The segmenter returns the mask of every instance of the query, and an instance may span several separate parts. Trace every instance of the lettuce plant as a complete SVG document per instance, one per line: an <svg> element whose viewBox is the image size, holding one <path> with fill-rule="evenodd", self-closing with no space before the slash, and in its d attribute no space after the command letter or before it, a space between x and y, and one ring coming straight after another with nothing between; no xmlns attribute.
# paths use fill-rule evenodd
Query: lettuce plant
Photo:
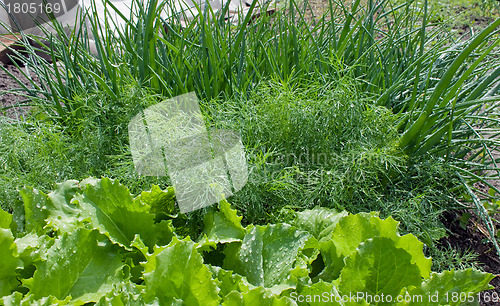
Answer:
<svg viewBox="0 0 500 306"><path fill-rule="evenodd" d="M465 301L476 302L479 293L488 289L493 275L472 269L439 273L431 272L431 259L424 256L422 243L413 235L398 235L398 223L392 218L380 219L376 213L349 214L320 207L295 213L290 223L242 226L242 219L227 201L220 202L219 207L206 213L201 235L195 239L184 235L183 215L176 210L173 188L163 190L156 186L134 198L127 188L114 179L90 179L82 181L65 181L48 195L29 187L20 191L24 203L12 214L0 210L0 291L2 304L9 305L181 305L313 305L324 302L336 305L459 305Z"/></svg>

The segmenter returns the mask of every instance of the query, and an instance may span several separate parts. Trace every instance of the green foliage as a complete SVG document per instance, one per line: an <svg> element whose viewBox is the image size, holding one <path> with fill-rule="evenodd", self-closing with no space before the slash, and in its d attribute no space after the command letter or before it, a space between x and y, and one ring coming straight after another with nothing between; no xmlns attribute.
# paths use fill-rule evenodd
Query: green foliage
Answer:
<svg viewBox="0 0 500 306"><path fill-rule="evenodd" d="M150 212L150 206L139 202L134 203L132 197L127 188L119 184L118 181L114 181L104 178L95 182L91 182L82 187L84 191L75 197L74 201L86 213L79 218L89 219L90 224L104 234L108 236L110 240L126 248L130 247L135 235L139 235L147 246L152 248L156 240L156 234L159 230L159 226L166 224L162 223L153 226L155 215ZM164 231L168 231L167 227Z"/></svg>
<svg viewBox="0 0 500 306"><path fill-rule="evenodd" d="M294 266L294 262L299 255L301 249L303 249L307 246L311 247L310 235L304 232L300 232L296 229L285 224L275 224L277 225L259 226L248 226L245 235L241 241L241 244L232 244L226 248L225 253L224 267L246 277L249 283L255 286L263 286L277 293L292 287L289 283L295 281L295 278L301 275L308 275L303 266Z"/></svg>
<svg viewBox="0 0 500 306"><path fill-rule="evenodd" d="M480 269L481 264L478 260L479 255L471 249L467 249L463 250L454 248L449 245L441 245L439 246L428 250L429 255L433 258L433 265L432 269L436 272L441 272L448 269L462 270L470 268Z"/></svg>
<svg viewBox="0 0 500 306"><path fill-rule="evenodd" d="M428 1L428 19L431 24L442 24L458 39L471 34L472 30L480 30L488 25L488 22L499 16L500 11L498 3L494 0L453 0L445 2ZM397 1L397 3L401 3L401 1Z"/></svg>
<svg viewBox="0 0 500 306"><path fill-rule="evenodd" d="M30 293L37 300L44 297L53 296L61 300L71 295L73 303L85 303L98 300L102 295L113 288L113 283L121 281L123 276L121 271L123 267L122 257L118 253L119 249L106 238L95 231L80 228L73 233L65 233L59 236L51 247L44 252L44 259L36 263L36 270L32 279L23 280L23 285L30 289Z"/></svg>
<svg viewBox="0 0 500 306"><path fill-rule="evenodd" d="M411 163L430 153L456 162L461 174L471 180L483 180L468 173L497 166L491 157L496 141L482 139L480 126L494 123L485 112L474 113L483 102L496 103L495 83L499 72L495 59L497 48L494 41L496 22L466 43L455 43L451 35L438 26L430 27L427 7L415 1L394 5L393 1L355 1L351 6L331 1L324 15L313 22L306 18L308 3L289 2L286 10L271 17L252 6L249 13L234 24L208 9L183 28L176 16L163 21L158 18L160 9L170 10L169 3L152 0L146 3L136 2L138 11L132 22L125 16L127 27L114 32L94 16L67 34L61 24L52 24L58 35L50 35L50 44L42 45L41 50L26 45L33 55L24 60L41 81L24 88L28 99L44 113L41 117L53 121L78 144L70 151L55 155L68 170L59 174L53 181L68 179L66 173L71 172L74 179L105 174L126 181L134 194L152 183L165 183L165 180L135 176L127 145L125 126L133 115L161 98L155 94L169 97L194 90L207 104L206 113L222 113L215 120L247 120L227 125L242 131L245 143L252 152L250 162L259 168L250 179L248 187L240 193L238 202L248 204L245 214L253 222L266 222L271 211L261 203L272 202L275 208L297 205L311 207L318 205L351 209L355 205L369 211L374 205L367 200L381 198L374 188L382 188L398 174L405 157L397 153L399 148L409 154ZM295 164L292 156L312 159L325 152L333 162L325 169L308 163ZM259 165L286 156L285 162L275 169ZM473 166L460 163L470 152L477 163ZM47 52L55 62L50 64L33 51ZM286 90L281 91L265 84L271 80L283 84ZM95 38L96 56L92 55L88 32ZM213 102L221 97L226 100L241 100L237 104ZM371 98L388 108L372 106ZM243 103L250 97L258 102L252 105ZM249 21L255 13L262 13L258 19ZM6 178L6 187L16 187L23 184L9 184ZM393 117L388 109L402 114ZM400 141L397 132L405 135Z"/></svg>
<svg viewBox="0 0 500 306"><path fill-rule="evenodd" d="M357 248L355 253L347 258L345 265L340 274L339 281L339 291L344 292L366 292L371 295L384 295L396 296L406 287L418 286L422 281L419 269L416 265L411 262L411 256L404 249L396 248L394 243L390 238L375 237L367 240Z"/></svg>
<svg viewBox="0 0 500 306"><path fill-rule="evenodd" d="M14 239L10 229L6 228L0 228L0 243L2 259L2 265L0 269L0 288L2 288L0 292L1 296L9 295L12 290L19 284L16 278L16 269L21 266L21 262L18 257L16 245L14 243Z"/></svg>
<svg viewBox="0 0 500 306"><path fill-rule="evenodd" d="M236 211L231 209L229 203L224 201L219 204L221 207L221 213L216 213L210 210L204 217L204 224L205 222L204 233L208 239L217 243L226 243L234 241L241 241L244 237L246 232L244 228L242 227L241 222L242 217L237 215Z"/></svg>
<svg viewBox="0 0 500 306"><path fill-rule="evenodd" d="M445 271L441 273L433 273L429 279L421 283L421 285L409 290L409 294L421 294L425 296L432 292L440 297L440 299L433 303L429 303L429 305L439 305L443 303L450 303L450 305L460 305L461 301L459 299L452 300L446 298L465 292L477 292L477 288L482 288L489 281L485 278L476 270L468 269L469 270L455 271ZM453 285L459 283L463 286L459 289ZM418 303L410 303L410 305L418 305ZM468 299L471 294L468 294Z"/></svg>
<svg viewBox="0 0 500 306"><path fill-rule="evenodd" d="M233 197L233 202L244 214L249 223L264 223L284 207L311 207L318 205L329 207L345 208L350 211L373 207L373 199L379 198L378 192L405 167L405 156L396 148L399 136L394 126L398 117L383 107L376 106L369 98L360 95L356 81L346 76L326 86L317 83L293 84L288 83L280 84L273 82L263 84L247 98L236 98L221 102L216 100L202 105L211 127L238 131L246 148L250 174L247 185Z"/></svg>
<svg viewBox="0 0 500 306"><path fill-rule="evenodd" d="M141 177L134 172L134 167L127 145L128 141L127 128L129 121L141 107L146 107L157 101L157 97L146 90L135 87L122 87L119 96L120 102L111 103L106 95L102 93L84 95L73 98L82 102L77 111L71 113L63 125L47 122L41 114L42 106L33 108L31 112L32 116L24 122L0 118L0 196L0 204L3 209L10 210L18 198L17 189L28 185L47 192L53 188L54 183L72 178L80 180L92 175L97 176L105 174L111 177L118 177L129 184L132 191L138 194L144 185L150 187L152 183L161 183L168 180Z"/></svg>
<svg viewBox="0 0 500 306"><path fill-rule="evenodd" d="M390 217L383 221L363 212L355 215L346 216L339 221L331 235L338 239L323 242L323 248L329 251L324 257L327 264L324 278L329 279L335 279L344 265L344 258L349 256L356 252L358 245L370 237L386 237L391 238L396 247L403 247L411 257L411 262L416 265L422 277L428 277L430 271L431 261L423 256L423 244L410 234L401 237L396 233L397 223Z"/></svg>
<svg viewBox="0 0 500 306"><path fill-rule="evenodd" d="M232 306L241 305L247 306L256 305L282 306L292 305L296 305L293 301L285 297L280 298L275 295L271 295L262 287L258 287L245 292L231 291L229 294L225 296L224 301L222 305Z"/></svg>
<svg viewBox="0 0 500 306"><path fill-rule="evenodd" d="M399 236L396 223L392 218L380 219L376 213L352 214L319 208L304 211L290 217L296 226L285 223L241 227L241 219L226 201L221 202L218 209L205 216L205 231L196 241L178 234L185 230L171 225L176 217L170 214L169 228L157 228L157 235L147 237L154 245L150 252L142 240L142 227L153 227L166 221L155 222L155 218L144 219L143 214L165 214L151 211L158 193L158 187L135 198L131 197L129 190L118 182L107 179L88 179L82 182L69 181L60 184L56 190L46 195L31 188L26 192L38 196L24 197L24 225L18 225L22 230L12 235L10 218L5 218L0 231L3 263L0 272L1 300L4 305L58 305L94 303L104 305L112 303L136 305L185 303L191 305L315 305L302 297L307 294L326 295L335 305L335 299L356 292L374 295L390 295L421 294L425 297L438 291L442 298L446 293L469 292L473 295L490 288L488 284L494 275L471 269L429 274L431 259L423 256L421 243L412 235ZM114 228L102 234L101 223L111 222L127 237L128 233L135 238L129 243L116 237ZM97 210L109 211L110 220L90 218ZM333 264L338 268L338 263L343 263L336 276L327 272ZM112 208L121 203L122 216L112 214ZM94 210L81 203L94 198ZM39 206L44 214L25 214ZM214 256L225 259L218 264L209 263ZM367 304L363 298L353 304L351 300L347 305ZM60 216L58 225L50 220L54 216ZM440 300L436 305L448 305L450 301ZM139 227L134 224L135 219L144 221ZM68 210L68 205L72 205L71 213L64 215ZM16 220L23 220L18 216L12 216ZM122 219L130 215L131 219Z"/></svg>
<svg viewBox="0 0 500 306"><path fill-rule="evenodd" d="M218 305L220 298L218 295L218 288L212 279L212 274L207 266L203 264L203 258L196 248L196 244L188 238L181 241L174 237L172 241L169 245L155 248L154 253L147 256L147 262L144 266L144 278L147 295L147 299L157 299L160 304L170 304L178 302L182 302L191 305Z"/></svg>
<svg viewBox="0 0 500 306"><path fill-rule="evenodd" d="M305 17L309 5L307 1L299 5L294 0L287 3L287 11L271 16L265 13L266 7L250 6L248 14L234 21L224 19L225 6L217 15L210 9L193 8L196 16L189 24L183 25L175 14L165 20L160 19L160 10L175 10L172 3L152 0L146 2L134 1L133 5L137 10L133 16L119 16L125 20L126 27L115 32L108 26L109 20L102 21L91 15L70 33L66 33L62 24L54 23L52 28L58 35L50 35L50 44L43 44L39 51L49 54L54 61L58 59L65 64L62 68L36 55L27 59L35 74L41 78L42 86L33 82L33 89L26 87L31 99L47 108L50 117L66 123L86 103L74 97L84 97L88 94L102 93L108 96L110 105L119 104L118 90L129 83L150 87L155 92L169 97L192 91L207 100L222 97L228 98L238 95L245 95L263 80L273 79L282 82L299 79L327 83L334 81L351 70L356 78L363 79L362 90L370 93L397 96L407 96L403 86L411 87L413 78L420 84L420 71L424 75L451 38L441 29L426 31L426 8L416 1L409 1L396 6L389 0L369 1L365 4L355 1L350 7L342 2L331 1L323 16L313 22ZM89 33L95 38L94 57L91 51ZM111 15L115 9L111 1L106 1ZM256 13L260 15L259 20L249 22ZM43 99L36 97L34 89L43 94ZM37 49L27 46L32 53ZM418 20L424 15L423 24Z"/></svg>
<svg viewBox="0 0 500 306"><path fill-rule="evenodd" d="M74 146L70 144L60 128L42 123L26 124L0 118L0 171L0 204L3 209L8 210L12 209L11 203L15 202L17 198L16 188L25 185L32 185L43 190L51 190L53 182L63 180L70 173L78 178L79 169L77 164L71 164L69 156L73 156L76 159L83 157L78 152L73 150Z"/></svg>
<svg viewBox="0 0 500 306"><path fill-rule="evenodd" d="M447 60L435 71L429 70L427 79L422 80L429 85L432 76L437 74L441 76L440 80L432 86L426 85L422 101L415 101L418 103L403 103L409 107L409 114L401 124L405 124L405 132L401 140L401 147L411 154L423 154L437 146L446 133L451 133L454 124L465 115L473 113L479 106L478 102L471 104L470 102L483 97L488 93L487 89L492 86L500 74L500 69L496 69L497 65L493 66L491 71L486 72L482 66L479 71L475 70L476 66L485 64L484 58L488 56L499 42L490 44L485 43L486 38L495 33L500 25L500 18L490 25L467 43L464 47L460 48L458 55ZM466 82L472 74L478 76L477 82ZM442 151L442 156L451 151L450 139L445 147L448 151ZM469 56L474 51L481 55L474 59ZM466 63L472 66L467 69L463 68L459 70ZM412 113L418 114L411 118ZM460 90L465 87L465 91Z"/></svg>
<svg viewBox="0 0 500 306"><path fill-rule="evenodd" d="M490 187L493 192L480 194L490 203L498 201L500 190L489 180L498 176L498 81L500 74L498 59L498 19L467 41L457 42L454 35L436 24L432 8L413 0L396 5L391 1L354 1L351 6L331 0L324 16L311 22L306 16L308 3L288 2L286 10L269 17L252 6L249 13L234 24L220 16L207 9L183 27L176 17L160 20L158 11L171 5L153 0L146 3L137 0L138 16L116 33L93 17L69 34L61 24L53 23L56 34L49 36L50 43L39 48L25 46L30 54L24 61L40 82L27 75L29 87L20 82L28 104L35 106L27 123L0 121L0 203L8 212L15 208L14 223L4 212L0 213L0 225L8 224L13 236L26 234L15 242L25 267L18 278L27 280L42 259L33 250L49 251L55 239L68 239L85 227L128 256L124 256L123 281L91 297L93 302L156 303L142 283L143 260L154 261L147 252L162 249L159 255L169 258L171 251L186 247L196 260L198 252L209 262L229 268L223 256L234 258L234 274L200 268L220 289L216 303L291 303L289 298L278 299L275 293L295 289L307 292L337 288L362 288L377 293L370 273L356 285L343 282L359 266L370 267L381 261L375 251L389 249L400 256L390 259L408 271L408 284L394 284L391 275L384 275L385 284L396 290L415 283L416 266L422 277L429 277L429 261L422 258L421 244L412 236L397 237L391 217L377 223L374 216L315 209L293 220L287 212L320 206L357 213L378 210L403 222L403 232L412 232L429 246L446 234L438 218L443 210L460 207L459 201L477 199L469 185L479 181ZM175 209L173 192L156 187L133 198L153 183L168 186L168 178L146 178L136 175L128 148L126 126L133 115L164 98L194 90L203 100L201 106L209 126L239 131L246 148L250 174L248 185L230 200L246 218L242 219L224 203L219 213L181 215ZM286 238L287 260L284 274L250 256L247 250L269 257L259 246L272 249L277 236ZM57 293L40 301L40 295L14 293L5 299L15 303L62 303L71 297ZM176 293L161 294L161 302L199 298L189 293L192 283L177 285L157 274L159 280L170 285ZM131 191L108 179L80 183L66 182L51 192L53 182L104 175L124 181ZM285 219L317 239L317 246L293 228L280 224ZM175 239L176 235L195 238L202 231L206 236L191 248L189 240ZM95 37L97 56L90 53L88 30ZM336 223L355 226L356 232L341 231ZM35 54L35 50L50 55L52 63ZM16 188L20 189L24 206L19 206ZM245 266L245 259L254 262L256 269ZM206 251L214 244L218 244L216 251Z"/></svg>
<svg viewBox="0 0 500 306"><path fill-rule="evenodd" d="M12 222L12 215L0 208L0 228L9 228L9 227Z"/></svg>

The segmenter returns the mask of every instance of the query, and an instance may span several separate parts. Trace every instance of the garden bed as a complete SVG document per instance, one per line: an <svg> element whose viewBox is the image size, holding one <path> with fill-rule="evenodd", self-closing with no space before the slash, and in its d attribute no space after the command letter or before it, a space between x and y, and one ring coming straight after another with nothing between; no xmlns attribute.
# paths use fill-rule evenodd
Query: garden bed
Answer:
<svg viewBox="0 0 500 306"><path fill-rule="evenodd" d="M155 274L156 256L170 260L172 254L190 253L210 280L202 284L213 289L210 299L214 301L242 301L251 295L290 302L290 292L312 292L338 286L345 292L358 286L348 281L354 263L375 269L369 259L380 246L393 247L400 256L388 258L384 264L403 262L411 270L406 293L426 291L426 282L442 281L458 290L453 281L469 274L486 282L494 276L473 270L478 268L495 275L500 274L500 260L494 246L495 234L484 223L500 209L500 187L489 175L499 170L498 84L500 72L497 28L488 25L489 19L476 18L466 27L440 23L439 14L427 12L416 2L391 11L393 2L381 2L392 18L388 26L379 9L365 7L372 2L355 1L352 7L326 6L337 14L337 24L313 17L323 12L323 2L311 2L314 12L301 17L299 6L234 25L208 13L190 28L154 19L154 14L141 16L137 27L117 38L110 32L100 33L103 44L90 52L76 35L52 42L54 57L64 64L55 66L41 58L25 58L36 80L27 80L11 63L3 67L28 88L37 87L36 95L20 97L11 92L2 94L0 104L6 108L0 123L0 202L16 221L0 223L12 236L6 235L20 248L24 237L35 235L40 242L75 244L77 236L90 245L102 246L124 257L112 266L126 265L131 272L130 278L114 279L114 289L80 297L78 288L67 288L88 303L112 299L128 290L144 300L175 301L200 297L160 291L153 285L155 277L170 284L170 278ZM248 165L248 180L241 190L217 205L187 214L179 212L167 176L147 177L136 174L127 131L131 119L143 110L163 100L194 90L207 128L233 131L241 137ZM263 281L245 263L247 242L251 253L260 236L291 239L288 271ZM12 276L10 299L34 300L53 295L59 299L72 298L52 288L32 285L46 277L46 262L27 254L37 248L55 261L56 250L49 246L38 245L18 256L25 262L32 260L32 267ZM0 75L0 90L10 90L19 86L4 70ZM364 233L347 250L341 238ZM487 288L485 283L473 288L465 281L457 285L477 293ZM138 227L124 219L138 215L146 226ZM93 210L106 210L119 222L111 222ZM500 291L498 276L488 294ZM150 236L145 228L158 230L165 235ZM346 262L344 273L331 262ZM229 278L239 285L226 292ZM422 252L433 257L432 273L429 259L422 258ZM338 227L337 220L354 226ZM170 268L158 262L158 271ZM414 241L401 248L403 239ZM426 15L429 27L421 27ZM216 220L228 226L218 228ZM372 280L367 274L366 289ZM224 256L235 260L221 262ZM2 144L15 143L13 148Z"/></svg>
<svg viewBox="0 0 500 306"><path fill-rule="evenodd" d="M4 110L3 115L13 119L18 119L28 111L30 107L24 106L20 106L19 102L25 100L24 98L16 94L12 93L2 93L0 97L0 101L3 108L8 108ZM15 88L19 88L19 83L15 80L9 74L2 70L0 73L0 91L5 91L10 90ZM28 86L29 82L24 76L22 72L13 64L4 64L4 67L15 77L21 80L24 80L24 84Z"/></svg>

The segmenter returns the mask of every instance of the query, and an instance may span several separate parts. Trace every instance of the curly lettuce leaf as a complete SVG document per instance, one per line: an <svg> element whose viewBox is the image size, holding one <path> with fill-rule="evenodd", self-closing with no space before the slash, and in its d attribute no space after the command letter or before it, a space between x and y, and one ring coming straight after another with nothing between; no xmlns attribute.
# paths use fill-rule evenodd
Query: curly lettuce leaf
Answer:
<svg viewBox="0 0 500 306"><path fill-rule="evenodd" d="M196 244L188 238L184 240L178 240L175 236L169 246L159 247L155 247L154 253L147 256L148 261L144 265L144 277L147 301L148 303L156 297L161 305L169 305L178 301L183 301L187 305L219 305L218 289L207 266L203 263L203 259L197 250Z"/></svg>
<svg viewBox="0 0 500 306"><path fill-rule="evenodd" d="M14 216L8 212L7 212L0 208L0 229L10 229L14 237L17 237L18 232L18 228L17 224L14 220Z"/></svg>
<svg viewBox="0 0 500 306"><path fill-rule="evenodd" d="M125 282L119 283L114 284L113 289L100 299L98 303L94 304L97 306L118 305L138 306L147 305L154 305L146 303L144 299L145 295L144 286L141 286L129 281Z"/></svg>
<svg viewBox="0 0 500 306"><path fill-rule="evenodd" d="M49 215L49 211L46 206L50 206L50 198L46 194L31 187L26 187L19 191L24 204L24 231L28 232L34 232L40 235L44 234L44 228L46 224L46 219Z"/></svg>
<svg viewBox="0 0 500 306"><path fill-rule="evenodd" d="M64 300L59 300L53 296L43 297L39 299L35 299L34 295L30 294L25 296L19 292L14 292L14 293L1 299L2 305L9 306L55 306L70 305L70 297L68 297Z"/></svg>
<svg viewBox="0 0 500 306"><path fill-rule="evenodd" d="M14 242L14 237L9 229L0 229L0 256L1 260L0 269L0 296L6 296L11 294L13 289L19 285L16 274L16 270L18 267L22 267L22 262L19 258L17 248Z"/></svg>
<svg viewBox="0 0 500 306"><path fill-rule="evenodd" d="M46 259L46 252L54 243L55 239L50 237L47 235L38 236L33 232L27 234L22 237L15 239L15 243L17 246L19 257L24 263L24 269L20 271L22 278L31 278L34 272L34 268L33 264L39 261Z"/></svg>
<svg viewBox="0 0 500 306"><path fill-rule="evenodd" d="M205 226L203 231L209 240L218 243L226 243L238 241L241 241L245 235L245 229L241 224L242 217L237 215L237 211L232 209L230 205L225 199L219 202L219 212L210 212L205 215L204 222Z"/></svg>
<svg viewBox="0 0 500 306"><path fill-rule="evenodd" d="M106 178L93 181L92 184L87 184L83 192L74 198L82 208L82 218L90 223L93 228L97 229L103 234L109 237L112 242L120 245L128 250L131 250L131 244L136 234L139 234L146 245L151 249L157 242L157 235L162 233L162 229L165 225L155 224L154 219L155 216L149 212L150 207L139 201L134 201L128 189L117 181Z"/></svg>
<svg viewBox="0 0 500 306"><path fill-rule="evenodd" d="M488 284L495 276L491 274L472 269L466 269L468 270L452 271L446 271L439 273L432 273L429 279L425 280L419 287L412 288L409 292L409 296L421 296L426 298L425 303L428 305L460 305L466 300L473 297L476 298L477 294L483 291L494 288ZM408 305L420 305L416 300L407 304ZM437 299L428 299L432 296ZM455 293L458 298L454 299Z"/></svg>
<svg viewBox="0 0 500 306"><path fill-rule="evenodd" d="M11 228L12 220L13 220L13 216L9 213L0 208L0 228L8 229Z"/></svg>
<svg viewBox="0 0 500 306"><path fill-rule="evenodd" d="M56 184L56 189L48 194L50 201L46 204L49 211L49 215L46 220L47 225L62 232L71 232L77 229L80 225L78 221L78 217L81 211L81 208L70 202L75 195L81 191L78 184L78 181L74 180L70 180Z"/></svg>
<svg viewBox="0 0 500 306"><path fill-rule="evenodd" d="M214 281L215 281L220 290L218 295L223 298L228 294L233 291L242 292L248 292L250 285L246 279L246 278L229 270L226 270L220 267L216 266L209 265L210 270L215 277Z"/></svg>
<svg viewBox="0 0 500 306"><path fill-rule="evenodd" d="M368 239L375 237L385 237L391 239L394 243L396 247L401 248L408 252L411 257L411 262L415 264L419 269L419 276L426 278L430 275L432 262L430 258L425 257L423 250L423 243L418 240L415 236L408 234L404 236L399 236L397 229L399 223L390 217L384 220L380 219L373 213L358 213L360 214L346 216L340 219L332 232L331 240L321 242L320 248L322 252L326 268L321 274L322 279L329 281L337 279L344 265L344 259L355 253L358 246Z"/></svg>
<svg viewBox="0 0 500 306"><path fill-rule="evenodd" d="M280 297L276 295L262 287L258 287L253 289L246 292L241 292L233 291L226 295L222 304L224 306L251 306L255 305L264 306L286 306L297 305L293 300L287 297Z"/></svg>
<svg viewBox="0 0 500 306"><path fill-rule="evenodd" d="M332 301L331 295L335 295L334 286L332 283L328 283L321 280L318 282L313 284L305 285L301 284L297 286L297 290L290 293L290 297L300 305L324 305L325 302L329 302L331 306L332 305L340 305L340 303L336 302L334 298Z"/></svg>
<svg viewBox="0 0 500 306"><path fill-rule="evenodd" d="M316 238L320 242L331 239L333 231L340 220L341 219L349 214L345 211L339 213L334 210L320 207L316 207L311 210L305 210L298 213L293 223L297 228L308 232Z"/></svg>
<svg viewBox="0 0 500 306"><path fill-rule="evenodd" d="M72 198L78 193L81 192L78 181L74 180L68 180L64 182L56 184L56 189L48 194L48 195L51 200L53 205L52 209L55 211L60 211L68 215L73 215L78 212L78 207L73 206L71 203Z"/></svg>
<svg viewBox="0 0 500 306"><path fill-rule="evenodd" d="M362 298L358 298L356 294L352 295L346 294L341 295L333 283L325 282L322 279L314 283L299 283L296 290L287 293L285 293L299 305L321 305L364 306L370 305Z"/></svg>
<svg viewBox="0 0 500 306"><path fill-rule="evenodd" d="M173 215L175 212L175 193L172 187L167 188L166 190L162 190L158 185L153 185L150 191L142 191L140 195L133 200L136 202L141 203L150 207L150 212L155 213L164 213L168 215Z"/></svg>
<svg viewBox="0 0 500 306"><path fill-rule="evenodd" d="M72 297L72 302L79 303L97 302L101 297L113 288L113 283L123 281L121 271L123 267L122 259L118 251L118 247L110 242L108 238L100 234L95 230L88 230L82 228L71 234L66 233L56 240L53 246L46 251L46 260L35 263L36 269L33 278L22 281L36 300L49 296L53 296L60 300L66 299L68 295Z"/></svg>
<svg viewBox="0 0 500 306"><path fill-rule="evenodd" d="M418 266L411 262L411 255L406 251L397 247L392 239L383 237L375 237L365 241L359 246L354 254L346 259L345 267L342 269L338 283L339 291L341 295L347 295L360 292L375 296L389 295L395 299L402 292L405 287L416 286L420 286L422 280Z"/></svg>
<svg viewBox="0 0 500 306"><path fill-rule="evenodd" d="M307 276L306 267L302 266L295 266L296 262L300 258L299 254L303 249L314 246L315 239L309 234L286 224L275 224L275 225L248 227L245 235L241 243L230 243L225 250L224 269L233 270L246 278L253 286L263 286L267 288L273 288L273 291L278 294L282 291L294 287L295 278L299 276Z"/></svg>
<svg viewBox="0 0 500 306"><path fill-rule="evenodd" d="M28 233L32 232L41 235L48 231L47 227L64 232L70 232L76 230L79 226L77 218L80 213L81 209L70 202L73 197L79 190L77 181L70 180L62 183L57 184L56 190L47 195L31 187L24 188L20 192L24 205L24 231Z"/></svg>

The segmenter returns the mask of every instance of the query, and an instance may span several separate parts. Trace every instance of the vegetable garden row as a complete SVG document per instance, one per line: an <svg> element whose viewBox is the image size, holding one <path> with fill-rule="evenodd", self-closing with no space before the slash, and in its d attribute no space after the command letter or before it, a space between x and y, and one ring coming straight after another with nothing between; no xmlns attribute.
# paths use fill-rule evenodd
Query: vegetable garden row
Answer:
<svg viewBox="0 0 500 306"><path fill-rule="evenodd" d="M266 4L254 2L247 13L234 20L225 18L229 3L217 12L197 7L198 15L187 25L178 14L162 20L159 11L173 9L170 2L134 1L135 16L122 16L126 27L114 29L111 18L102 21L90 13L70 31L57 21L43 37L21 34L23 49L12 49L13 61L24 76L15 78L20 86L7 92L18 96L23 113L15 118L0 117L0 283L1 303L8 305L141 305L148 304L163 305L313 305L324 302L336 305L454 305L498 302L495 263L500 254L498 227L500 206L499 161L500 21L497 2L464 3L489 17L489 22L460 36L434 7L438 4L408 0L328 1L318 17L309 2L286 1L269 16ZM136 172L127 130L131 119L151 106L187 92L195 92L207 130L229 130L239 135L246 155L248 178L242 189L215 205L187 213L180 212L170 176L143 176ZM444 216L460 215L451 223L481 232L485 254L478 254L467 245L446 245L449 236L455 236ZM488 255L491 260L484 268L478 258ZM110 11L114 13L113 1L105 1Z"/></svg>

